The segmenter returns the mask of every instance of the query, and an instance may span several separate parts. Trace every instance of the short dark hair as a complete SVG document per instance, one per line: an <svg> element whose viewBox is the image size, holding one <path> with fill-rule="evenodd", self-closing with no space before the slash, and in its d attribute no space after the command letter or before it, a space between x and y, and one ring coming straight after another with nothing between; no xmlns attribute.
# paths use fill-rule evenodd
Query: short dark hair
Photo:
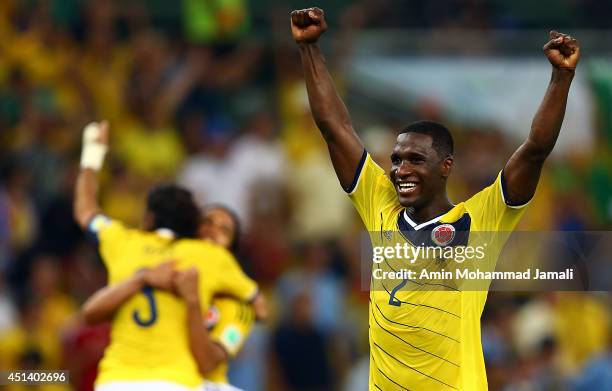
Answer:
<svg viewBox="0 0 612 391"><path fill-rule="evenodd" d="M429 135L432 139L432 146L441 158L445 158L445 157L453 154L454 148L453 138L449 130L442 124L432 121L423 120L412 123L405 127L399 134L410 133L415 133Z"/></svg>
<svg viewBox="0 0 612 391"><path fill-rule="evenodd" d="M153 229L166 228L172 230L178 238L196 238L200 221L200 211L194 200L191 192L183 188L173 184L165 184L154 187L150 191L147 198L147 209L153 216Z"/></svg>

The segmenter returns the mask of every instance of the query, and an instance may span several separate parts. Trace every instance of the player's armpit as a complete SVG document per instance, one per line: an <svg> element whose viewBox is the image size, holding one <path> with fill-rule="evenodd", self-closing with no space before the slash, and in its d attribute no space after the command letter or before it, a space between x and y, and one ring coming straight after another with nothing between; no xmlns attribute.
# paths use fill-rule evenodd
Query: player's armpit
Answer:
<svg viewBox="0 0 612 391"><path fill-rule="evenodd" d="M229 354L223 346L219 342L212 341L212 346L210 351L211 353L211 360L214 365L211 371L215 369L218 365L225 361L229 359Z"/></svg>

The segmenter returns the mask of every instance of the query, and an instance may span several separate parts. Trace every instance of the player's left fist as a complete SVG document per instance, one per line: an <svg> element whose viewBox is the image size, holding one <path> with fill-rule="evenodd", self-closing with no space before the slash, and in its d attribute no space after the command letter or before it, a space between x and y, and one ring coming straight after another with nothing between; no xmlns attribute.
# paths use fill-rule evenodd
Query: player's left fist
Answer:
<svg viewBox="0 0 612 391"><path fill-rule="evenodd" d="M556 68L574 70L576 67L580 57L580 48L579 43L577 40L566 34L560 33L556 31L551 31L549 34L551 39L544 45L543 50L551 64Z"/></svg>

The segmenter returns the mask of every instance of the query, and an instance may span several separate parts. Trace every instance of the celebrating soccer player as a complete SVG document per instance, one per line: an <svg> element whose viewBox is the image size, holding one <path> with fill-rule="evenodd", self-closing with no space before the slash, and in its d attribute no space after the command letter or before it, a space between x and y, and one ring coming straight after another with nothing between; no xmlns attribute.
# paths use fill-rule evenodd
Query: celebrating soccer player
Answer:
<svg viewBox="0 0 612 391"><path fill-rule="evenodd" d="M174 264L181 272L177 277L170 273L160 273L156 278L149 274L145 275L148 285L122 305L113 318L110 343L99 366L96 390L108 391L135 390L191 390L202 385L201 372L211 368L212 353L201 349L211 345L197 342L205 341L206 336L202 327L202 314L208 307L214 294L225 294L243 301L251 301L258 293L256 284L244 275L233 256L220 246L197 239L200 220L200 213L190 193L182 188L170 185L155 188L148 195L144 230L128 229L119 222L102 215L97 202L97 172L101 169L108 146L108 123L89 124L84 131L80 173L76 183L74 214L80 226L96 236L100 252L108 272L109 285L121 283L143 268L153 268L164 263ZM190 337L192 330L199 334ZM171 290L177 290L179 299Z"/></svg>
<svg viewBox="0 0 612 391"><path fill-rule="evenodd" d="M448 198L445 186L453 165L453 141L450 133L444 125L428 121L413 123L400 131L391 154L392 166L388 176L371 158L354 130L348 111L336 91L317 41L327 28L323 11L316 7L292 12L291 17L292 34L299 47L312 114L327 144L336 174L369 231L399 231L409 240L414 233L429 232L433 244L452 245L453 232L497 231L512 231L525 211L524 207L534 195L544 161L553 149L562 124L569 90L580 55L578 42L570 36L553 31L543 50L552 65L552 76L544 98L534 118L529 136L510 158L492 184L464 202L453 205ZM419 390L487 390L487 383L480 334L480 319L487 293L485 289L479 291L447 290L406 289L410 281L401 279L399 284L370 291L370 390L414 389Z"/></svg>
<svg viewBox="0 0 612 391"><path fill-rule="evenodd" d="M189 321L190 344L196 360L205 363L200 365L200 370L206 379L204 390L227 391L238 391L238 389L229 385L227 375L229 358L235 356L246 340L257 314L249 304L228 296L214 298L205 320L197 317L199 306L197 296L197 274L192 272L175 275L173 265L169 263L164 263L154 268L140 270L132 277L120 283L103 288L94 294L83 306L83 315L88 324L95 324L111 320L117 311L128 299L137 294L147 285L164 287L164 281L174 278L175 288L188 305L188 310L193 310L193 321ZM233 212L221 205L213 205L205 208L198 235L203 239L207 239L233 252L237 250L239 239L239 220ZM206 328L211 331L208 335ZM209 356L205 360L204 355Z"/></svg>

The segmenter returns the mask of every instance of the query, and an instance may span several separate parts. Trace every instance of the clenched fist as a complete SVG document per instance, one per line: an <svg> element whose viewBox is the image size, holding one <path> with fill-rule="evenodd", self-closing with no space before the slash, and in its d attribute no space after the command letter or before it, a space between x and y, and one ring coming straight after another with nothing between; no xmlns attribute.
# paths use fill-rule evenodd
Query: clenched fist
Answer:
<svg viewBox="0 0 612 391"><path fill-rule="evenodd" d="M544 45L543 50L551 64L556 68L573 70L575 69L580 57L580 48L577 40L568 35L554 31L550 31L550 41Z"/></svg>
<svg viewBox="0 0 612 391"><path fill-rule="evenodd" d="M323 10L315 7L306 9L293 11L291 14L291 26L293 38L298 44L303 43L313 43L317 42L319 38L327 29L327 25L325 19Z"/></svg>

